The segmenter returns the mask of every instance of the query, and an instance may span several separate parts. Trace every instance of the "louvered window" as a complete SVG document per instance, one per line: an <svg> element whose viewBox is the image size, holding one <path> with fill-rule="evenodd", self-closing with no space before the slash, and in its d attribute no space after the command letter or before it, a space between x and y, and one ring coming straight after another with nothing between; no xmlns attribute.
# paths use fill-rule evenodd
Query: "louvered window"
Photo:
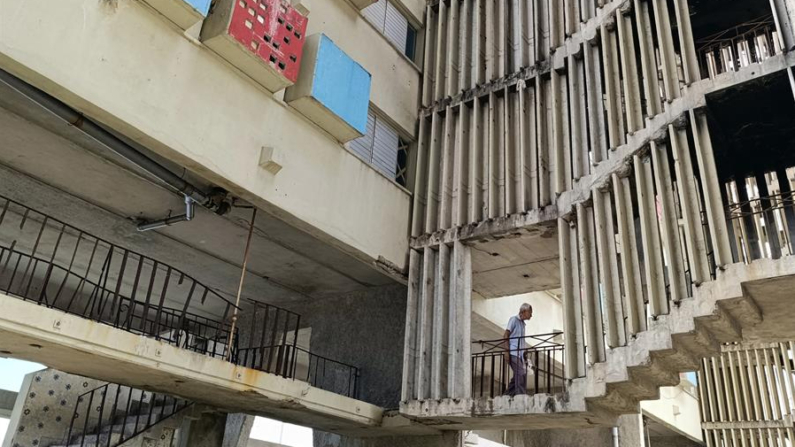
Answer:
<svg viewBox="0 0 795 447"><path fill-rule="evenodd" d="M405 15L389 0L378 0L377 2L363 9L362 12L363 16L370 22L389 40L411 58L414 58L414 49L416 37L416 31L409 23Z"/></svg>
<svg viewBox="0 0 795 447"><path fill-rule="evenodd" d="M360 158L387 176L396 180L400 184L405 186L406 179L407 145L401 139L395 129L371 112L368 115L367 134L350 142L347 147Z"/></svg>

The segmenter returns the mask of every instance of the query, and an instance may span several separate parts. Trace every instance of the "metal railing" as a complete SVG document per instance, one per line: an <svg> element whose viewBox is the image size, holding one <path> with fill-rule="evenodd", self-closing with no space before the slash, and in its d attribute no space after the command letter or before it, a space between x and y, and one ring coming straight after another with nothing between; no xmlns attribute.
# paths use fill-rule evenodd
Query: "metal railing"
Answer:
<svg viewBox="0 0 795 447"><path fill-rule="evenodd" d="M792 192L768 194L767 195L729 203L726 210L732 253L736 261L748 264L756 259L765 258L777 259L783 255L790 255L795 254L795 198Z"/></svg>
<svg viewBox="0 0 795 447"><path fill-rule="evenodd" d="M193 404L193 402L167 395L150 392L118 384L107 383L78 396L68 430L63 443L70 446L113 447L118 446L135 437Z"/></svg>
<svg viewBox="0 0 795 447"><path fill-rule="evenodd" d="M0 195L0 292L50 308L56 309L136 334L151 337L178 347L213 357L228 359L237 364L298 380L296 362L300 352L306 352L315 369L309 369L306 381L332 391L334 387L324 381L327 366L351 370L351 386L341 394L350 395L355 388L358 369L308 352L297 347L300 315L279 307L252 301L245 310L237 308L240 313L232 347L228 346L235 304L183 272L162 262L116 245ZM275 351L261 346L281 346Z"/></svg>
<svg viewBox="0 0 795 447"><path fill-rule="evenodd" d="M306 382L315 387L353 398L358 398L358 383L360 375L360 371L358 367L312 353L306 349L296 346L281 344L239 349L237 353L238 357L237 364L257 368L273 368L275 373Z"/></svg>
<svg viewBox="0 0 795 447"><path fill-rule="evenodd" d="M699 41L697 52L703 78L713 78L722 73L736 70L754 63L759 63L772 56L782 51L778 40L779 38L772 15L768 15L739 25L720 32Z"/></svg>
<svg viewBox="0 0 795 447"><path fill-rule="evenodd" d="M553 394L562 393L567 385L564 376L564 345L554 340L562 336L562 332L551 333L484 341L473 341L473 347L479 347L481 351L472 354L471 362L472 378L472 396L476 398L523 394L531 395L540 393ZM510 350L508 344L510 340L520 340L519 349ZM522 348L521 340L527 346Z"/></svg>

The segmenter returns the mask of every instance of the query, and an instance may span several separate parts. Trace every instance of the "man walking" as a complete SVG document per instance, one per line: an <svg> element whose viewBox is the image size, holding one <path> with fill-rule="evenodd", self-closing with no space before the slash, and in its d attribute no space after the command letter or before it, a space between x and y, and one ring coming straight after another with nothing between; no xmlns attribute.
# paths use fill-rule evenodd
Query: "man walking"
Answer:
<svg viewBox="0 0 795 447"><path fill-rule="evenodd" d="M526 394L527 371L532 368L532 364L525 364L530 362L525 359L528 347L525 340L526 321L532 318L533 312L532 305L525 303L520 306L518 315L511 317L506 327L503 338L509 352L508 360L513 372L513 377L508 386L506 393L511 396L519 394Z"/></svg>

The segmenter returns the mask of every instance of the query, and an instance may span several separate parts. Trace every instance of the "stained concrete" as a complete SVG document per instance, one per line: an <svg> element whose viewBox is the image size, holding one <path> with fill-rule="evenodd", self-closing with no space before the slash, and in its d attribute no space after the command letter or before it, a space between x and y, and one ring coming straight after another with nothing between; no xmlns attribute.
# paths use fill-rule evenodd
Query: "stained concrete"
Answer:
<svg viewBox="0 0 795 447"><path fill-rule="evenodd" d="M24 379L20 393L22 397L14 410L3 447L46 447L52 445L62 445L67 437L78 396L97 387L105 384L105 382L52 369L48 369L28 374ZM183 413L178 414L156 425L129 441L123 444L127 447L170 447L183 418ZM75 421L73 434L79 434L84 426L85 414L79 414ZM95 418L88 421L89 430L93 430ZM219 444L204 444L208 447L219 447ZM111 411L109 405L106 411Z"/></svg>
<svg viewBox="0 0 795 447"><path fill-rule="evenodd" d="M361 368L358 386L358 399L387 409L397 408L401 390L402 365L406 306L406 288L401 286L390 286L366 291L329 297L306 309L303 320L311 329L311 349L313 353L331 358Z"/></svg>
<svg viewBox="0 0 795 447"><path fill-rule="evenodd" d="M613 438L611 428L592 428L588 429L570 429L548 430L520 431L507 431L506 444L512 447L580 447L584 446L593 447L613 447Z"/></svg>
<svg viewBox="0 0 795 447"><path fill-rule="evenodd" d="M316 431L314 434L314 447L459 447L463 445L462 432L447 432L438 436L400 437L366 438L352 438Z"/></svg>

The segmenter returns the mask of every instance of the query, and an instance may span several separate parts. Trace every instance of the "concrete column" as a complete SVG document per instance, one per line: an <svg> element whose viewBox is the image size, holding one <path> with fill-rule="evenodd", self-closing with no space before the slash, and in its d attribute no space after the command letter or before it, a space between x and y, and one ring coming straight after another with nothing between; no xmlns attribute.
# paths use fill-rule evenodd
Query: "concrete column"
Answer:
<svg viewBox="0 0 795 447"><path fill-rule="evenodd" d="M675 0L674 3L679 39L685 84L689 85L701 79L700 71L696 53L690 18L689 4L687 0Z"/></svg>
<svg viewBox="0 0 795 447"><path fill-rule="evenodd" d="M585 74L586 84L589 137L593 163L597 164L601 161L607 159L607 148L606 131L604 117L604 107L602 99L602 72L599 65L600 53L600 46L594 42L586 42L583 49L584 53Z"/></svg>
<svg viewBox="0 0 795 447"><path fill-rule="evenodd" d="M641 101L635 47L634 41L633 20L631 16L623 14L620 9L616 13L616 20L621 57L621 69L623 77L623 92L625 100L625 106L627 126L626 131L631 135L644 127L641 105Z"/></svg>
<svg viewBox="0 0 795 447"><path fill-rule="evenodd" d="M601 27L601 36L603 63L605 78L605 88L608 130L609 136L609 148L614 149L624 144L626 140L622 103L621 84L619 69L618 53L616 32L614 26L610 26L603 24Z"/></svg>
<svg viewBox="0 0 795 447"><path fill-rule="evenodd" d="M430 140L428 119L420 116L419 123L419 127L417 151L417 161L415 171L415 185L413 197L412 224L412 237L418 236L423 233L427 202L427 198L426 194L429 170L434 168L430 167L427 159L429 151Z"/></svg>
<svg viewBox="0 0 795 447"><path fill-rule="evenodd" d="M663 73L663 78L666 95L666 100L670 102L681 96L678 77L677 68L676 55L673 43L672 28L670 21L670 15L667 2L661 1L652 1L654 9L656 28L659 46L660 56Z"/></svg>
<svg viewBox="0 0 795 447"><path fill-rule="evenodd" d="M650 15L648 2L645 0L634 0L634 4L635 18L637 23L639 46L641 57L641 67L643 75L643 81L644 93L646 101L646 115L650 118L658 114L662 111L662 104L660 98L656 60L654 52L652 29L650 23Z"/></svg>
<svg viewBox="0 0 795 447"><path fill-rule="evenodd" d="M644 266L647 292L652 316L658 316L668 313L668 304L665 286L665 277L663 269L663 259L660 241L657 212L657 205L652 174L651 161L646 157L635 155L633 158L642 238L644 259Z"/></svg>
<svg viewBox="0 0 795 447"><path fill-rule="evenodd" d="M621 260L622 276L624 280L624 300L626 313L628 337L644 330L645 326L645 314L640 304L643 299L643 295L639 271L637 251L635 239L635 228L633 220L634 215L628 178L620 178L617 174L613 174L612 179L615 202L616 214L618 222L618 233L621 250Z"/></svg>
<svg viewBox="0 0 795 447"><path fill-rule="evenodd" d="M416 371L419 367L418 360L419 347L418 342L418 317L420 313L419 304L419 299L421 292L422 255L419 251L411 249L409 255L409 280L407 296L404 346L401 401L407 401L416 397Z"/></svg>
<svg viewBox="0 0 795 447"><path fill-rule="evenodd" d="M615 246L615 233L613 219L612 203L609 191L602 191L595 187L592 192L594 203L594 213L595 217L599 275L602 293L604 298L604 309L606 313L606 330L608 346L612 348L623 346L626 342L624 328L624 319L621 301L620 286L616 262L617 256Z"/></svg>
<svg viewBox="0 0 795 447"><path fill-rule="evenodd" d="M707 219L709 225L715 263L719 268L732 263L732 259L724 205L723 195L714 156L714 152L709 131L707 117L704 110L690 110L690 119L693 130L696 153L700 173L701 187L704 197Z"/></svg>
<svg viewBox="0 0 795 447"><path fill-rule="evenodd" d="M582 287L582 297L586 326L586 334L588 357L588 361L592 364L603 361L605 357L602 318L602 308L598 284L596 280L596 265L592 262L595 249L595 242L593 238L593 211L580 203L577 207L579 258L579 268Z"/></svg>
<svg viewBox="0 0 795 447"><path fill-rule="evenodd" d="M447 32L446 53L446 96L451 97L456 95L459 90L460 63L458 46L462 44L459 34L459 16L460 4L458 0L450 3L450 9L448 17Z"/></svg>
<svg viewBox="0 0 795 447"><path fill-rule="evenodd" d="M438 215L440 165L443 118L437 113L433 113L431 117L431 128L429 145L428 150L428 170L425 205L425 233L429 233L433 232L437 229Z"/></svg>
<svg viewBox="0 0 795 447"><path fill-rule="evenodd" d="M570 106L569 111L570 127L571 131L572 177L577 180L590 173L589 165L587 117L587 102L585 88L586 84L583 59L581 54L569 58L568 73Z"/></svg>
<svg viewBox="0 0 795 447"><path fill-rule="evenodd" d="M555 193L560 194L566 190L566 185L567 169L566 171L564 140L568 135L564 133L564 128L563 121L565 117L563 93L561 87L565 85L565 75L559 73L553 69L551 73L552 107L552 121L553 125L552 129L553 149L555 164L554 175Z"/></svg>
<svg viewBox="0 0 795 447"><path fill-rule="evenodd" d="M774 17L776 23L776 27L782 37L783 47L791 51L795 46L795 0L770 0L770 4Z"/></svg>
<svg viewBox="0 0 795 447"><path fill-rule="evenodd" d="M669 153L664 141L660 142L651 141L650 145L655 181L657 185L661 185L658 189L660 212L660 219L662 243L666 256L670 295L673 302L677 303L688 296L684 265L684 259L682 254L677 211L672 188L664 185L672 185L670 170Z"/></svg>
<svg viewBox="0 0 795 447"><path fill-rule="evenodd" d="M436 24L435 54L435 58L434 77L435 81L434 86L434 100L438 100L444 97L446 92L445 88L447 75L446 68L446 57L442 56L446 54L447 42L446 43L447 32L447 7L445 2L439 2Z"/></svg>
<svg viewBox="0 0 795 447"><path fill-rule="evenodd" d="M435 59L436 19L435 14L431 8L426 8L425 31L425 45L423 63L423 76L422 103L423 107L428 107L434 102L434 85L435 81L434 72Z"/></svg>
<svg viewBox="0 0 795 447"><path fill-rule="evenodd" d="M576 320L577 316L575 310L575 299L578 299L573 286L573 273L570 266L571 262L570 256L571 252L571 239L569 225L568 221L563 218L558 218L558 230L562 294L563 300L564 324L565 377L571 379L579 377L579 373L577 365Z"/></svg>
<svg viewBox="0 0 795 447"><path fill-rule="evenodd" d="M618 447L646 447L646 441L643 418L642 414L626 414L618 417Z"/></svg>

